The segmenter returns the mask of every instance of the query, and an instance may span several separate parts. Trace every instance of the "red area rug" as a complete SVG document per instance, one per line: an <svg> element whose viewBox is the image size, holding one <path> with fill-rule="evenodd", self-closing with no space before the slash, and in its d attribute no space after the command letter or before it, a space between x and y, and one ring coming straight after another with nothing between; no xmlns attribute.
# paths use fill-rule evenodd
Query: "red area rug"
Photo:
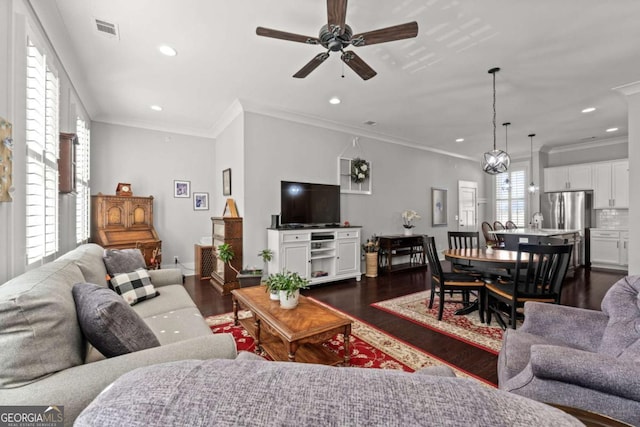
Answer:
<svg viewBox="0 0 640 427"><path fill-rule="evenodd" d="M455 300L461 297L455 294L450 303L449 296L445 302L442 321L436 320L440 302L437 296L431 309L427 308L430 298L430 291L420 292L372 304L372 306L459 340L487 351L494 354L498 354L502 344L503 331L494 319L491 326L481 323L477 311L465 316L456 315L455 311L463 306Z"/></svg>
<svg viewBox="0 0 640 427"><path fill-rule="evenodd" d="M396 369L412 372L419 369L431 366L446 365L452 368L458 376L476 379L486 384L494 385L432 355L355 318L344 313L339 312L353 320L352 331L350 336L351 366L363 368ZM234 337L239 351L243 350L252 352L256 349L254 340L242 326L233 326L233 313L228 313L220 315L207 317L206 320L214 333L231 333ZM323 344L325 347L342 357L344 350L344 338L342 334L338 334ZM251 317L251 312L243 311L239 313L240 318Z"/></svg>

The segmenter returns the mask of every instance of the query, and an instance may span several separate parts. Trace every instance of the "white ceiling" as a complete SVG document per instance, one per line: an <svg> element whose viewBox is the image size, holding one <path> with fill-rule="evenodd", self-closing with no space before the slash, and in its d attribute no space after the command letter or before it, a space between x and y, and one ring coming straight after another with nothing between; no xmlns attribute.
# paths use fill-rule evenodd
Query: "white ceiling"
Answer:
<svg viewBox="0 0 640 427"><path fill-rule="evenodd" d="M93 120L203 136L214 135L215 126L235 99L252 108L293 113L347 127L356 135L378 134L384 139L433 148L479 160L481 153L492 147L492 82L489 68L501 67L496 77L498 149L505 145L503 122L509 121L509 152L529 154L529 133L536 133L535 145L548 148L628 135L626 99L612 88L640 80L640 0L561 0L350 0L347 11L347 23L358 33L416 20L419 26L418 38L352 49L379 74L364 82L334 54L304 80L290 77L324 48L257 36L254 28L261 26L315 37L327 18L325 0L235 0L231 1L189 0L30 0ZM95 30L95 18L114 23L119 27L119 39L108 38ZM165 57L156 50L159 44L169 44L179 52L175 58ZM339 96L343 102L335 107L327 102L331 96ZM148 107L154 103L163 106L163 112L154 112ZM583 115L580 110L593 105L597 111ZM605 133L609 127L619 127L619 132ZM364 125L365 120L378 122L375 127Z"/></svg>

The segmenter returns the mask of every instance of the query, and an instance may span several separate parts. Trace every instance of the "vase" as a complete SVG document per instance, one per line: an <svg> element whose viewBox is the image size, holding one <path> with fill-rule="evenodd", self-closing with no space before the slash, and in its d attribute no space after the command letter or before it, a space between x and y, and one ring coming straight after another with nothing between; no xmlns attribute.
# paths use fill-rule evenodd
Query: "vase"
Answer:
<svg viewBox="0 0 640 427"><path fill-rule="evenodd" d="M405 236L409 236L413 235L413 227L409 228L405 227L404 230L404 234Z"/></svg>
<svg viewBox="0 0 640 427"><path fill-rule="evenodd" d="M366 262L366 268L365 277L377 277L378 273L378 252L365 252Z"/></svg>
<svg viewBox="0 0 640 427"><path fill-rule="evenodd" d="M286 309L291 309L295 308L298 304L299 294L299 290L297 290L287 296L287 291L279 291L280 303L281 308Z"/></svg>
<svg viewBox="0 0 640 427"><path fill-rule="evenodd" d="M279 291L270 291L270 300L278 301L280 300Z"/></svg>

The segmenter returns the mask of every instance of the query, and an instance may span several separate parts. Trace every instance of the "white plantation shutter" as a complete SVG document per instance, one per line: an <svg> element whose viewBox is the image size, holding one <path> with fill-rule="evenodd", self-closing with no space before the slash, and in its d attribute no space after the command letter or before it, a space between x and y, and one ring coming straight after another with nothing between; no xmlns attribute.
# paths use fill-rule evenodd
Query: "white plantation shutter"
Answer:
<svg viewBox="0 0 640 427"><path fill-rule="evenodd" d="M59 116L59 81L56 75L46 64L46 58L29 40L27 51L27 100L26 123L26 147L27 151L26 170L27 177L26 188L26 256L28 265L41 260L56 253L58 249L58 183L57 160L59 149Z"/></svg>
<svg viewBox="0 0 640 427"><path fill-rule="evenodd" d="M504 223L509 220L513 221L518 227L525 227L526 191L525 182L526 178L524 170L513 170L495 176L496 196L495 215L497 221ZM508 177L510 181L510 186L506 189L504 183Z"/></svg>
<svg viewBox="0 0 640 427"><path fill-rule="evenodd" d="M89 185L90 169L90 131L83 120L78 117L76 125L76 133L78 137L78 144L76 151L76 235L77 243L83 243L88 241L90 232L89 228L90 224L89 210L90 202L90 189Z"/></svg>

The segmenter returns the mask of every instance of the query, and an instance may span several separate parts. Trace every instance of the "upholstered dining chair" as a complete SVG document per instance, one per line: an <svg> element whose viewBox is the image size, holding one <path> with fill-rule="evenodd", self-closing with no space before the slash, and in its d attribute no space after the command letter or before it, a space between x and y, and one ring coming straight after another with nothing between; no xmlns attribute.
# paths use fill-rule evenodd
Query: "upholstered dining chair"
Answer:
<svg viewBox="0 0 640 427"><path fill-rule="evenodd" d="M486 246L493 245L493 246L497 245L497 241L494 235L489 231L493 231L493 227L492 226L489 222L485 221L481 223L481 230L482 230L485 241Z"/></svg>
<svg viewBox="0 0 640 427"><path fill-rule="evenodd" d="M558 304L560 300L563 282L567 272L573 246L572 244L552 245L526 244L520 243L518 251L518 259L515 270L511 270L511 280L486 280L485 291L486 300L484 304L487 312L487 324L491 323L492 313L496 313L498 323L506 330L506 324L502 318L502 314L509 316L509 324L511 328L516 329L519 308L522 308L527 301L545 302ZM503 311L501 304L508 306L507 312Z"/></svg>
<svg viewBox="0 0 640 427"><path fill-rule="evenodd" d="M483 306L484 294L484 282L479 277L466 273L448 272L444 272L439 259L434 236L426 237L426 252L430 271L431 283L431 296L428 308L432 308L437 288L439 299L438 320L442 320L445 300L445 292L450 291L463 294L463 304L468 306L474 303L469 300L469 295L472 290L478 292L478 300L480 319L484 324L484 310Z"/></svg>
<svg viewBox="0 0 640 427"><path fill-rule="evenodd" d="M513 221L509 220L505 222L505 225L506 229L517 229L518 227Z"/></svg>

